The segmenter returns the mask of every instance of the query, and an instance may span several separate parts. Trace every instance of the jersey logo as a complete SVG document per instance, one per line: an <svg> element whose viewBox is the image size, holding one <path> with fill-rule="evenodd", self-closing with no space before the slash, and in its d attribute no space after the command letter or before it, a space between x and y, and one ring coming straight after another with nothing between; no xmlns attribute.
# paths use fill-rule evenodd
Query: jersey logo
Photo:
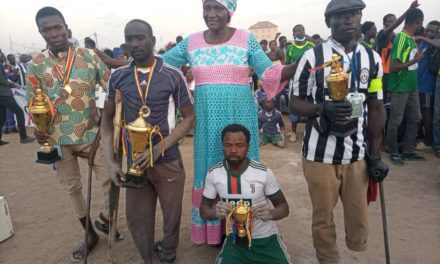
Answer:
<svg viewBox="0 0 440 264"><path fill-rule="evenodd" d="M368 68L364 68L361 70L360 77L360 81L363 85L364 84L368 83L369 75L369 70Z"/></svg>
<svg viewBox="0 0 440 264"><path fill-rule="evenodd" d="M249 207L252 206L252 199L248 199L240 198L237 199L233 198L221 198L222 201L230 204L234 206L236 206L239 202L242 199L245 205Z"/></svg>
<svg viewBox="0 0 440 264"><path fill-rule="evenodd" d="M254 194L255 192L255 183L250 183L251 193Z"/></svg>

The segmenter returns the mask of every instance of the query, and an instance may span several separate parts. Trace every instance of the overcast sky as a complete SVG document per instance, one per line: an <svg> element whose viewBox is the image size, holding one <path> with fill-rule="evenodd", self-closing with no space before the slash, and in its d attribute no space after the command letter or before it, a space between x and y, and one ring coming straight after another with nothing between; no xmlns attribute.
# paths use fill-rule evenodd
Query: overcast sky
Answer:
<svg viewBox="0 0 440 264"><path fill-rule="evenodd" d="M177 35L185 36L193 32L207 29L202 17L202 0L137 0L124 0L120 1L106 0L55 0L12 0L2 1L0 15L0 48L6 53L11 53L11 40L13 53L40 50L45 47L45 43L38 31L35 21L35 14L42 7L50 5L59 9L63 14L75 37L79 40L82 47L84 37L90 36L96 32L98 37L98 47L102 49L106 47L112 48L124 42L123 30L126 23L131 19L138 18L145 20L151 24L157 40L157 47L161 48L169 41L174 40ZM242 28L247 28L259 21L267 20L277 25L280 32L291 39L291 28L296 24L303 24L306 29L306 33L310 35L317 33L324 37L329 36L329 31L325 26L323 13L329 0L238 0L238 7L230 26ZM367 5L363 13L363 21L369 20L375 22L378 29L382 28L382 17L387 13L402 14L410 5L411 1L405 0L364 0ZM425 12L425 24L434 19L440 20L440 0L420 0L420 8Z"/></svg>

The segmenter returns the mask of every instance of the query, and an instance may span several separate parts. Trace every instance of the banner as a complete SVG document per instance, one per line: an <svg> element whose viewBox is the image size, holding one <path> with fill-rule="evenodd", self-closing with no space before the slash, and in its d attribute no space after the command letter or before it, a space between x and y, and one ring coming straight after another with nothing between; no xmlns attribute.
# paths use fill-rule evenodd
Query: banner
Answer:
<svg viewBox="0 0 440 264"><path fill-rule="evenodd" d="M17 85L12 90L14 98L17 103L22 109L24 113L25 121L25 126L30 127L34 127L34 125L29 114L28 103L27 99L26 98L26 87Z"/></svg>

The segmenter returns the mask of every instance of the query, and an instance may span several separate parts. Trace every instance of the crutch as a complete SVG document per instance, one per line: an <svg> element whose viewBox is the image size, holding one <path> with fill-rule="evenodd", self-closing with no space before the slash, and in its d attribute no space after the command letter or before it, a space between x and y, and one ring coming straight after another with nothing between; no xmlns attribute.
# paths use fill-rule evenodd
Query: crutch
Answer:
<svg viewBox="0 0 440 264"><path fill-rule="evenodd" d="M90 230L90 219L91 201L92 183L92 179L93 167L97 150L99 146L100 136L100 130L99 128L96 136L89 154L88 161L89 168L88 179L87 200L87 211L86 220L85 241L84 243L85 245L84 264L87 264L88 252L88 237Z"/></svg>
<svg viewBox="0 0 440 264"><path fill-rule="evenodd" d="M382 217L383 231L384 239L384 243L386 260L386 264L390 264L390 257L389 246L388 237L387 220L386 216L385 199L384 194L383 181L381 181L380 183L379 181L380 197L381 209Z"/></svg>

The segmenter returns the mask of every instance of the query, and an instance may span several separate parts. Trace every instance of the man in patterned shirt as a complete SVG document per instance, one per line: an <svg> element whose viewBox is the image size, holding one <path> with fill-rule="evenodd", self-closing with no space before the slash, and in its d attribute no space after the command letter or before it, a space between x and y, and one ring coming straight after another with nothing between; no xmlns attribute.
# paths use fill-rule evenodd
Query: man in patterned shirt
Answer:
<svg viewBox="0 0 440 264"><path fill-rule="evenodd" d="M47 43L48 49L35 56L28 66L27 85L27 96L29 101L39 87L52 100L56 113L52 126L50 135L43 134L35 130L35 134L39 143L48 142L53 145L59 145L62 153L62 158L54 164L57 177L66 190L75 212L85 229L87 212L85 200L82 193L82 185L78 157L86 161L92 149L93 143L97 134L99 117L95 101L95 87L98 82L105 88L111 72L92 50L76 48L68 41L67 26L63 16L59 10L51 7L44 7L37 12L36 21L40 33ZM105 194L104 213L108 213L108 196L110 184L107 167L102 151L98 148L93 168L97 178L101 180L102 190ZM88 244L89 251L93 249L100 238L90 223L90 230ZM72 262L82 262L85 251L85 245L81 245L78 249L74 251L71 257ZM101 213L101 219L106 217Z"/></svg>

